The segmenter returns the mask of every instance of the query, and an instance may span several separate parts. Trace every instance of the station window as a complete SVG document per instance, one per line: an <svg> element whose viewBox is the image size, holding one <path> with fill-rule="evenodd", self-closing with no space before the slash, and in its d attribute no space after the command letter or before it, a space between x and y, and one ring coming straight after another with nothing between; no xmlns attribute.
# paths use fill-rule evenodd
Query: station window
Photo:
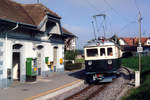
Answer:
<svg viewBox="0 0 150 100"><path fill-rule="evenodd" d="M89 57L93 57L98 56L98 50L96 49L87 49L87 56Z"/></svg>
<svg viewBox="0 0 150 100"><path fill-rule="evenodd" d="M107 55L109 56L113 56L113 53L112 48L107 48Z"/></svg>
<svg viewBox="0 0 150 100"><path fill-rule="evenodd" d="M105 48L100 48L100 56L105 56Z"/></svg>

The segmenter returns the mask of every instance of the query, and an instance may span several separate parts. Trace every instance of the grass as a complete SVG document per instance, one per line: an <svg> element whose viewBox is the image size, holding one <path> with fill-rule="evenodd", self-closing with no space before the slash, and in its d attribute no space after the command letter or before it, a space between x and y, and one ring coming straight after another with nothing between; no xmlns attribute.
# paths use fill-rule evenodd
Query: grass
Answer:
<svg viewBox="0 0 150 100"><path fill-rule="evenodd" d="M150 56L142 56L142 68L141 79L142 77L141 86L139 88L131 89L131 91L129 91L129 95L127 96L125 96L121 99L124 100L150 100L149 96L150 98ZM128 58L123 58L122 61L122 65L130 68L136 70L138 70L138 57L132 57Z"/></svg>
<svg viewBox="0 0 150 100"><path fill-rule="evenodd" d="M138 57L136 56L133 57L125 58L122 59L122 66L128 67L136 71L138 70ZM150 56L142 56L142 65L141 69L142 67L142 72L144 72L148 70L150 70Z"/></svg>

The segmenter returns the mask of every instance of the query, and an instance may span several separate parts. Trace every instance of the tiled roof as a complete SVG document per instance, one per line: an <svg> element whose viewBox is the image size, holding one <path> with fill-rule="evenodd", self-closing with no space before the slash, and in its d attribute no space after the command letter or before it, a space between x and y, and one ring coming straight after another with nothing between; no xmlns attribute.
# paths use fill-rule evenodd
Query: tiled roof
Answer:
<svg viewBox="0 0 150 100"><path fill-rule="evenodd" d="M137 44L138 42L138 38L124 37L126 38L120 38L123 39L128 45L132 46ZM142 44L146 42L148 38L147 37L143 37L142 36L141 41Z"/></svg>
<svg viewBox="0 0 150 100"><path fill-rule="evenodd" d="M2 19L6 19L20 22L29 24L33 24L34 26L34 23L30 17L29 19L29 16L24 12L26 12L21 5L15 2L8 0L0 0L0 18Z"/></svg>
<svg viewBox="0 0 150 100"><path fill-rule="evenodd" d="M47 8L41 4L20 4L10 0L0 0L0 19L4 19L11 20L27 24L37 25L35 26L39 25L39 24L42 20L46 14L46 12L48 12L52 15L60 18L57 14Z"/></svg>
<svg viewBox="0 0 150 100"><path fill-rule="evenodd" d="M43 19L47 13L48 13L59 18L61 17L59 16L55 13L43 5L41 4L26 4L21 6L23 6L23 7L26 11L29 16L33 21L35 25L39 25L41 21L42 19L43 21Z"/></svg>

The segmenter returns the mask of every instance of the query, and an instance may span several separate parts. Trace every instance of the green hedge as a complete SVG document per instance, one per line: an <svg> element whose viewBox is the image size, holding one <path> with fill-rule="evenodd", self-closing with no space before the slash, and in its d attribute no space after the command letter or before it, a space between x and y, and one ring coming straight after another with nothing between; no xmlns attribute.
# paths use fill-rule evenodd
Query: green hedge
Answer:
<svg viewBox="0 0 150 100"><path fill-rule="evenodd" d="M66 62L65 65L65 70L70 70L68 71L79 69L83 68L82 67L82 63L75 63L73 64L69 62Z"/></svg>

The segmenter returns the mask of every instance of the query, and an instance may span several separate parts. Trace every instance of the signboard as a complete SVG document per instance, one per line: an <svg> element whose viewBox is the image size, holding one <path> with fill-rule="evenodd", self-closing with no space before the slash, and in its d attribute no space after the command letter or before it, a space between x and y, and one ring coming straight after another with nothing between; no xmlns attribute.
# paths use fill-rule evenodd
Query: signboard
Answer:
<svg viewBox="0 0 150 100"><path fill-rule="evenodd" d="M137 52L139 53L143 52L143 47L137 47Z"/></svg>

